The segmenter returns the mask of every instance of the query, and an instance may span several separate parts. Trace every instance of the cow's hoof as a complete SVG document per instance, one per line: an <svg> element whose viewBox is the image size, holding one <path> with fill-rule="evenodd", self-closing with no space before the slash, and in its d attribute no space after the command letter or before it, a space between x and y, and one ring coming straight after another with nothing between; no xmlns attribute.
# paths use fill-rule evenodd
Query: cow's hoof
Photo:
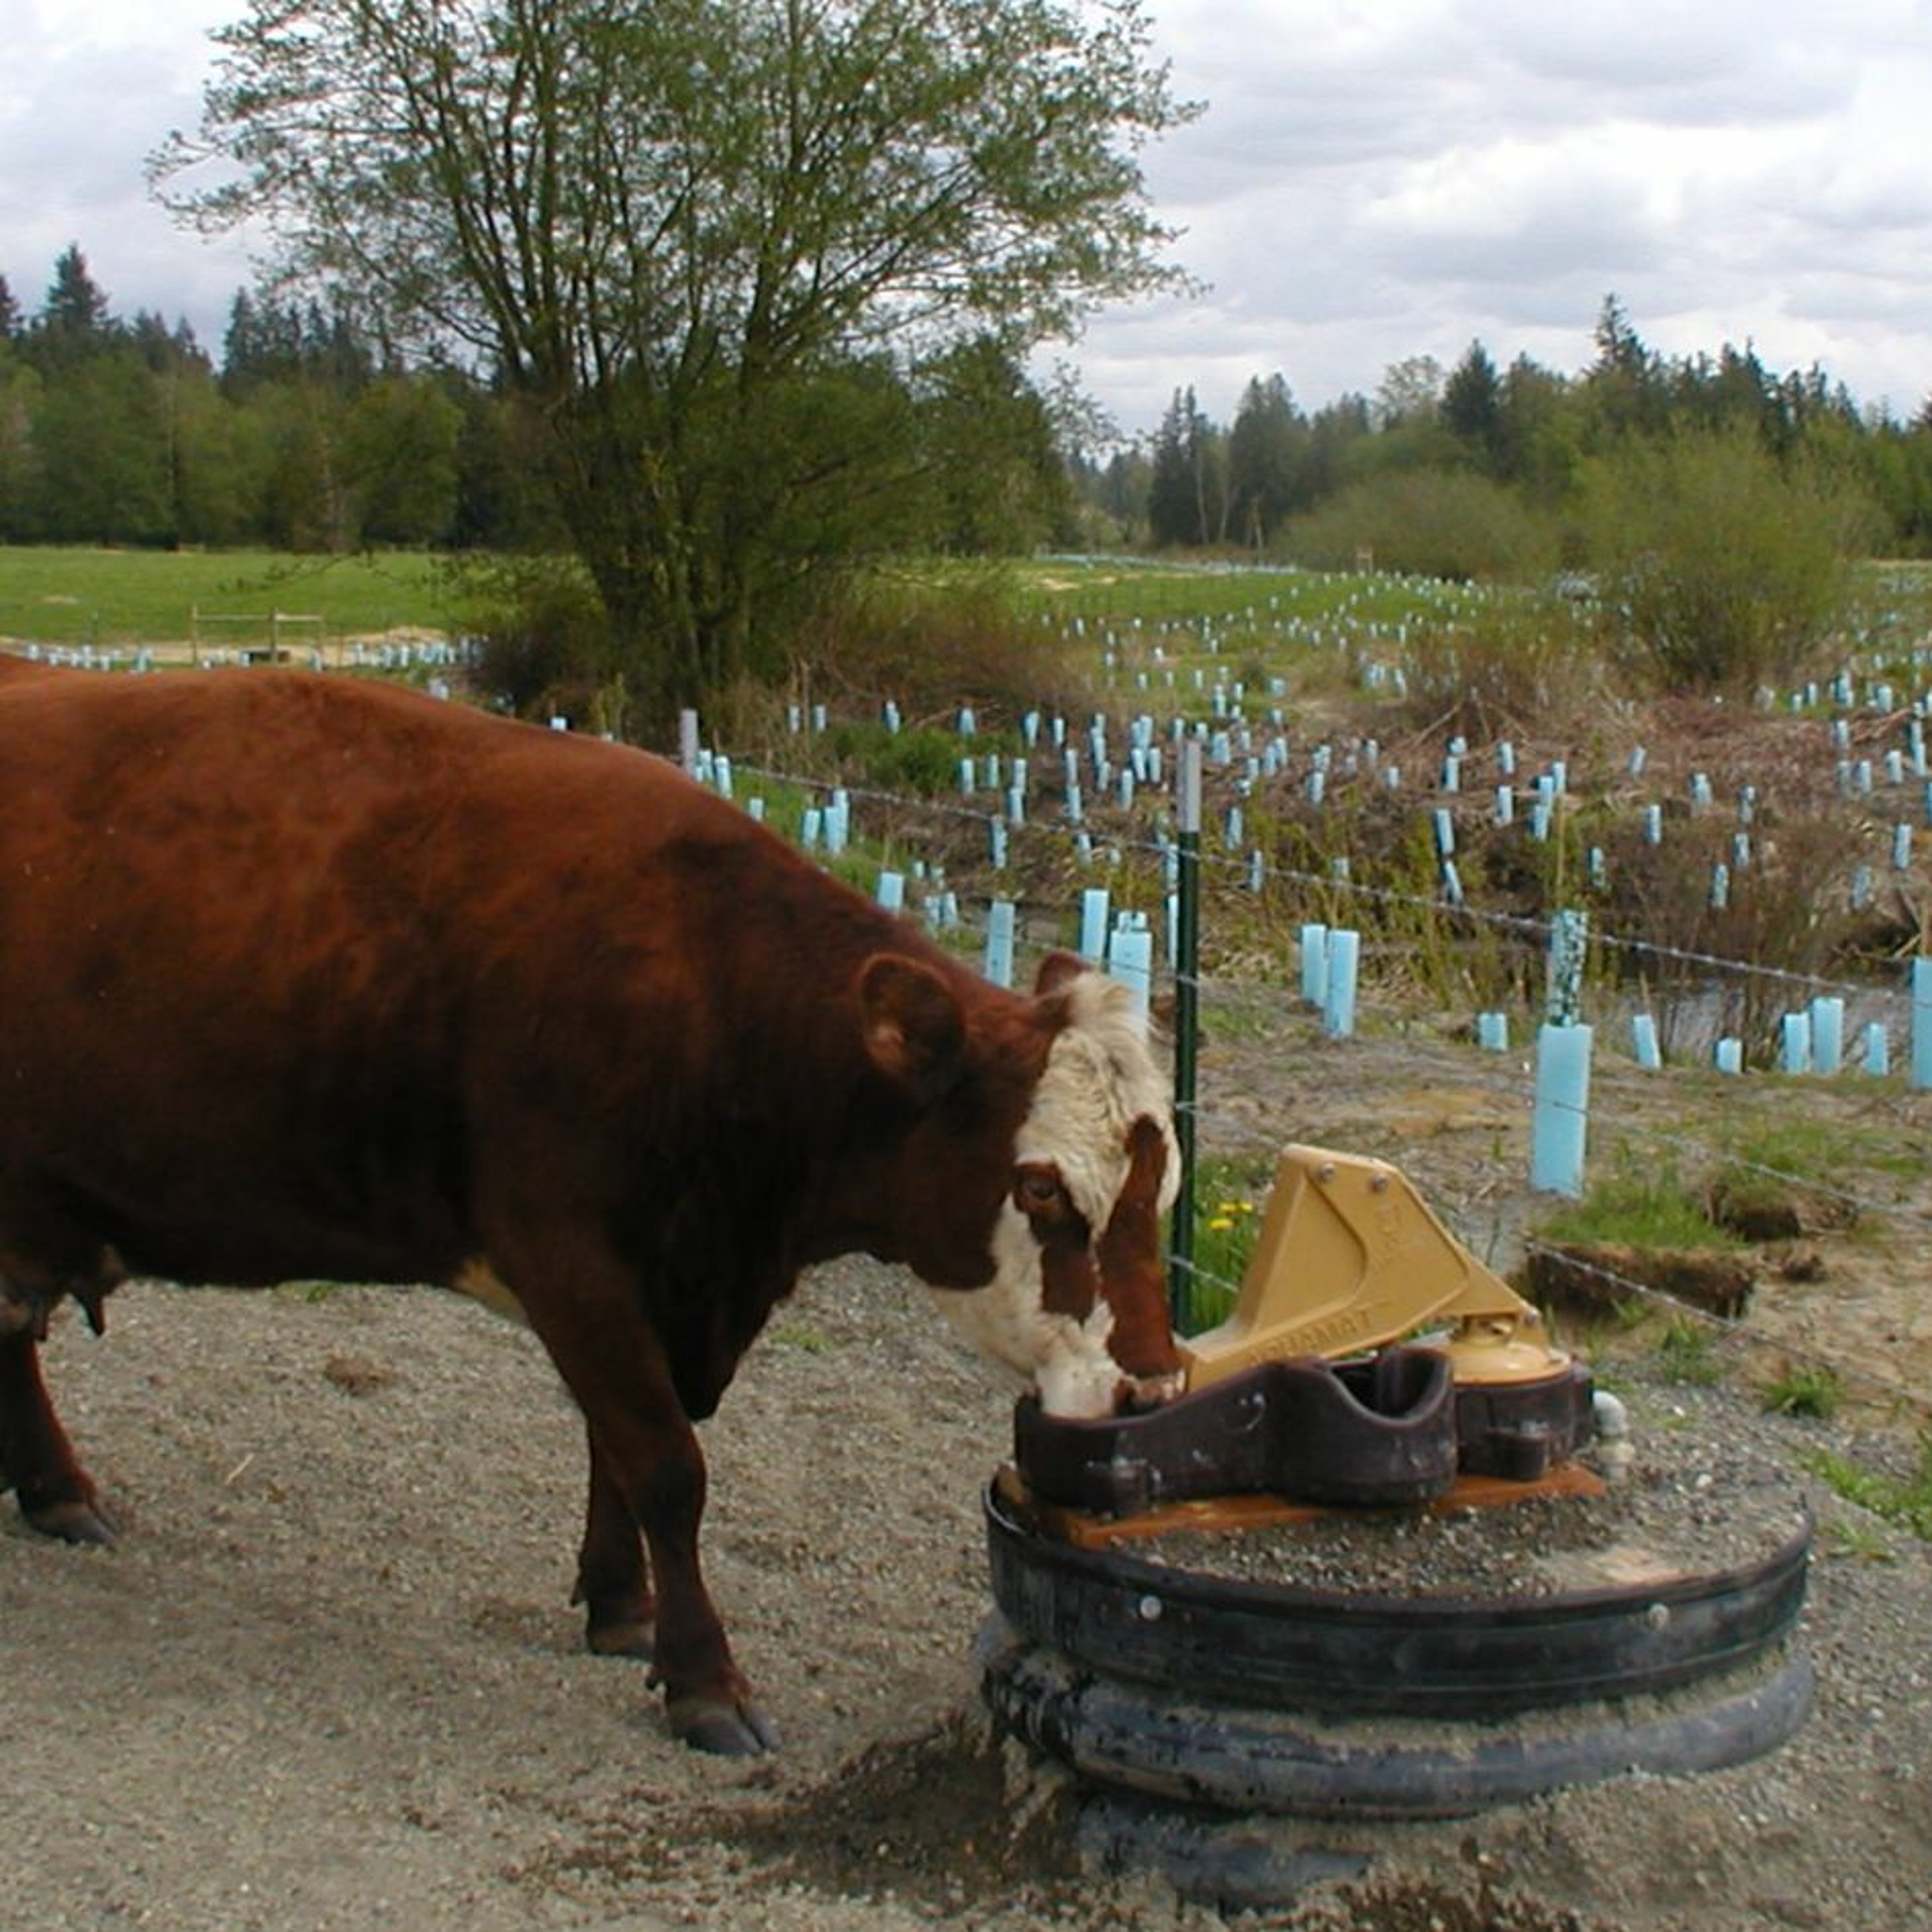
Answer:
<svg viewBox="0 0 1932 1932"><path fill-rule="evenodd" d="M748 1700L735 1703L726 1699L694 1697L669 1702L667 1714L673 1734L696 1750L719 1756L749 1757L778 1749L779 1740L776 1727L757 1706Z"/></svg>
<svg viewBox="0 0 1932 1932"><path fill-rule="evenodd" d="M117 1533L112 1522L95 1504L85 1498L67 1498L22 1510L29 1525L42 1534L75 1544L106 1546L117 1540Z"/></svg>
<svg viewBox="0 0 1932 1932"><path fill-rule="evenodd" d="M596 1655L652 1660L655 1650L655 1624L650 1618L625 1618L599 1621L593 1618L586 1622L586 1648Z"/></svg>

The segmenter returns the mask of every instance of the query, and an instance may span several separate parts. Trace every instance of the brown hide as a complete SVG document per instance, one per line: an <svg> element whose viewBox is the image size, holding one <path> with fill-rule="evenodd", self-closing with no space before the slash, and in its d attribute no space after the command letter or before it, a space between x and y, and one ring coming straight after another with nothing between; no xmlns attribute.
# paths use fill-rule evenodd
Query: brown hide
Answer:
<svg viewBox="0 0 1932 1932"><path fill-rule="evenodd" d="M265 671L117 678L0 669L0 1313L136 1273L248 1286L296 1277L451 1282L481 1261L513 1292L586 1414L592 1480L580 1577L598 1648L655 1648L675 1726L701 1744L747 1748L766 1739L698 1576L694 1541L704 1477L688 1421L710 1412L742 1350L803 1264L857 1249L905 1262L936 1286L967 1288L988 1279L991 1228L1010 1185L1012 1140L1064 1012L1064 1001L995 990L659 759L372 685ZM94 1498L32 1375L32 1325L1 1324L0 1444L28 1442L0 1475L87 1513ZM643 1525L658 1576L655 1604L633 1525Z"/></svg>
<svg viewBox="0 0 1932 1932"><path fill-rule="evenodd" d="M770 1301L801 1262L866 1247L948 1286L986 1279L986 1234L1009 1180L1008 1152L1055 1024L1052 1006L998 992L658 759L376 687L262 672L116 680L48 673L0 686L9 808L0 818L0 876L7 880L0 994L9 1106L0 1122L0 1239L14 1279L83 1273L106 1244L134 1271L242 1285L290 1277L450 1280L467 1261L490 1256L503 1200L596 1227L643 1271L644 1294L673 1331L691 1328L693 1296ZM715 1398L730 1351L680 1362L694 1396ZM749 1330L760 1308L734 1311L722 1326ZM937 1033L934 1065L903 1062Z"/></svg>

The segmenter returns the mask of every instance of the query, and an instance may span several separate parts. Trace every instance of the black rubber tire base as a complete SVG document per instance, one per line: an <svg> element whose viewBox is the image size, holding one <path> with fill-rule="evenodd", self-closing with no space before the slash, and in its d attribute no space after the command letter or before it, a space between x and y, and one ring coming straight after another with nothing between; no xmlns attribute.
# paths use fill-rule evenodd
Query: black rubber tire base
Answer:
<svg viewBox="0 0 1932 1932"><path fill-rule="evenodd" d="M1510 1598L1383 1597L1246 1582L1160 1565L1122 1551L1081 1550L1036 1531L994 1485L984 1499L994 1605L1023 1640L1066 1655L1097 1676L1153 1685L1158 1693L1292 1712L1486 1720L1511 1712L1657 1694L1748 1665L1782 1643L1804 1602L1812 1528L1808 1511L1798 1530L1762 1560L1732 1569L1659 1582Z"/></svg>
<svg viewBox="0 0 1932 1932"><path fill-rule="evenodd" d="M1630 1772L1678 1774L1720 1768L1766 1754L1794 1735L1809 1710L1813 1679L1808 1659L1793 1646L1744 1669L1660 1695L1523 1714L1486 1723L1331 1718L1248 1708L1097 1676L1060 1653L1029 1644L994 1613L976 1646L984 1698L1000 1726L1035 1750L1108 1789L1219 1811L1321 1819L1424 1819L1460 1816Z"/></svg>
<svg viewBox="0 0 1932 1932"><path fill-rule="evenodd" d="M1519 1599L1395 1598L1258 1584L1166 1568L1118 1551L1082 1550L1042 1534L993 1488L986 1501L994 1610L975 1648L985 1702L1004 1731L1076 1774L1079 1850L1090 1870L1155 1873L1184 1898L1224 1910L1264 1907L1366 1865L1362 1849L1330 1843L1343 1826L1460 1816L1630 1773L1684 1775L1736 1765L1775 1749L1797 1732L1810 1708L1813 1673L1797 1639L1812 1536L1810 1520L1756 1563L1670 1582Z"/></svg>

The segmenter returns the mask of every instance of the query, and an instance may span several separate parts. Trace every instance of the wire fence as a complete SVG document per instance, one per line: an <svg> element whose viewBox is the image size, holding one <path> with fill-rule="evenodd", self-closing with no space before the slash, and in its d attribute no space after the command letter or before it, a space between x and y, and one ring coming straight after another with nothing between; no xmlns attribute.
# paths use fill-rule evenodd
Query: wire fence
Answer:
<svg viewBox="0 0 1932 1932"><path fill-rule="evenodd" d="M1593 1143L1592 1171L1616 1162L1641 1172L1742 1175L1786 1190L1903 1250L1932 1296L1932 1274L1916 1259L1932 1213L1915 1164L1932 1111L1906 1076L1844 1070L1797 1079L1761 1066L1738 1078L1714 1074L1702 1054L1646 1069L1609 1035L1599 1064L1618 1076L1578 1110ZM1756 1324L1690 1301L1538 1233L1522 1149L1534 1100L1526 1057L1481 1047L1473 1016L1448 1016L1419 1004L1412 976L1370 956L1352 1038L1330 1039L1297 984L1292 940L1259 970L1217 970L1187 976L1204 1034L1250 1041L1249 1058L1314 1052L1324 1085L1346 1091L1356 1115L1388 1114L1390 1091L1418 1081L1450 1081L1477 1108L1494 1147L1490 1192L1524 1197L1528 1205L1500 1239L1468 1225L1470 1207L1454 1184L1433 1204L1453 1230L1508 1270L1545 1256L1599 1282L1605 1300L1657 1310L1738 1346L1756 1338ZM933 798L770 765L730 766L728 783L786 788L890 825L896 854L921 824L940 828L955 850L962 835L986 853L962 902L944 864L927 868L916 908L962 947L983 947L992 928L988 910L1018 881L1022 844L1044 855L1058 900L1029 904L1016 945L1022 958L1065 945L1079 927L1082 892L1126 877L1140 915L1171 922L1176 839L1168 824L1116 813L1101 824L1028 814L1022 800L992 809L974 798ZM1212 952L1217 911L1267 902L1284 933L1304 912L1398 911L1499 935L1526 955L1546 953L1558 931L1556 920L1462 904L1369 879L1204 849L1198 861L1210 883L1202 915ZM1726 982L1750 982L1766 997L1841 998L1902 1042L1916 1017L1902 966L1895 983L1806 970L1673 944L1638 932L1591 930L1592 953L1663 964L1717 992ZM1286 1143L1311 1138L1295 1109L1305 1082L1274 1098L1223 1091L1225 1056L1209 1057L1192 1113L1204 1159L1267 1160ZM1783 1123L1820 1109L1847 1122L1855 1152L1889 1138L1878 1166L1895 1184L1751 1152L1748 1135L1730 1131L1748 1093ZM1780 1360L1811 1366L1912 1410L1928 1405L1858 1336L1828 1350L1789 1332L1772 1338ZM1165 1010L1184 982L1169 943L1153 964L1153 999ZM1208 1262L1184 1263L1198 1288L1226 1303L1240 1282ZM1602 975L1583 997L1619 1019L1640 1005ZM1429 1186L1430 1149L1403 1149L1395 1132L1391 1154L1415 1156Z"/></svg>
<svg viewBox="0 0 1932 1932"><path fill-rule="evenodd" d="M1268 860L1258 868L1254 859L1202 850L1199 863L1224 884L1258 896L1271 890L1388 910L1395 909L1487 929L1538 948L1547 948L1554 929L1551 920L1446 900L1440 892L1427 893ZM983 836L988 851L1006 840L1024 837L1072 851L1078 829L1060 822L1028 820L972 803L896 791L778 767L734 762L731 781L748 778L888 808L896 815L973 830ZM1640 935L1592 928L1588 944L1598 951L1812 993L1833 993L1863 1000L1907 1002L1903 988L1725 956ZM1079 866L1090 871L1130 855L1168 866L1177 849L1172 837L1110 824L1099 845L1078 853Z"/></svg>

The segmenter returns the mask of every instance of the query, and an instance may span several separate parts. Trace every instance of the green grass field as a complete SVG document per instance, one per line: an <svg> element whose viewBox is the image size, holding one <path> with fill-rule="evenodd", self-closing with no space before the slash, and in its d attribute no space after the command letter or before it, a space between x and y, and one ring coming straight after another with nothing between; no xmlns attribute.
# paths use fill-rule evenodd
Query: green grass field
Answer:
<svg viewBox="0 0 1932 1932"><path fill-rule="evenodd" d="M1128 622L1156 625L1236 620L1252 615L1272 621L1290 618L1311 622L1340 617L1371 623L1396 622L1426 610L1460 609L1480 592L1400 576L1317 572L1286 568L1262 568L1125 559L1042 559L1013 566L1013 578L1022 607L1099 624Z"/></svg>
<svg viewBox="0 0 1932 1932"><path fill-rule="evenodd" d="M0 638L46 644L117 646L180 644L200 637L208 646L260 641L274 612L316 619L328 640L401 629L449 630L463 626L466 600L448 560L425 551L326 556L260 550L171 552L0 544ZM1418 619L1470 619L1492 605L1499 593L1413 579L1289 570L1240 570L1154 561L1052 559L1011 562L992 567L1021 611L1064 622L1082 619L1095 638L1106 626L1182 626L1205 622L1224 629L1223 646L1248 644L1246 619L1279 650L1278 626L1290 622L1377 631ZM1869 628L1895 628L1901 604L1922 629L1932 588L1932 566L1892 565L1868 568L1867 595L1886 608ZM947 563L896 567L892 574L936 587L988 572L988 566Z"/></svg>
<svg viewBox="0 0 1932 1932"><path fill-rule="evenodd" d="M266 642L275 615L307 620L284 628L284 641L324 644L400 628L446 632L464 628L466 600L449 560L424 551L327 556L260 550L172 552L51 546L0 546L0 638L50 646L238 647ZM1033 560L998 566L998 574L1020 610L1065 623L1084 620L1096 643L1106 626L1234 626L1250 617L1270 634L1282 621L1386 626L1457 604L1468 592L1408 580L1296 572L1240 572L1160 563ZM940 564L898 573L934 588L986 572L987 566Z"/></svg>
<svg viewBox="0 0 1932 1932"><path fill-rule="evenodd" d="M275 614L320 621L284 626L282 636L298 644L331 644L347 638L405 628L443 631L455 627L462 601L444 561L422 552L322 557L265 551L166 552L54 547L0 547L0 637L20 642L62 646L159 646L196 642L207 648L242 647L266 640Z"/></svg>

